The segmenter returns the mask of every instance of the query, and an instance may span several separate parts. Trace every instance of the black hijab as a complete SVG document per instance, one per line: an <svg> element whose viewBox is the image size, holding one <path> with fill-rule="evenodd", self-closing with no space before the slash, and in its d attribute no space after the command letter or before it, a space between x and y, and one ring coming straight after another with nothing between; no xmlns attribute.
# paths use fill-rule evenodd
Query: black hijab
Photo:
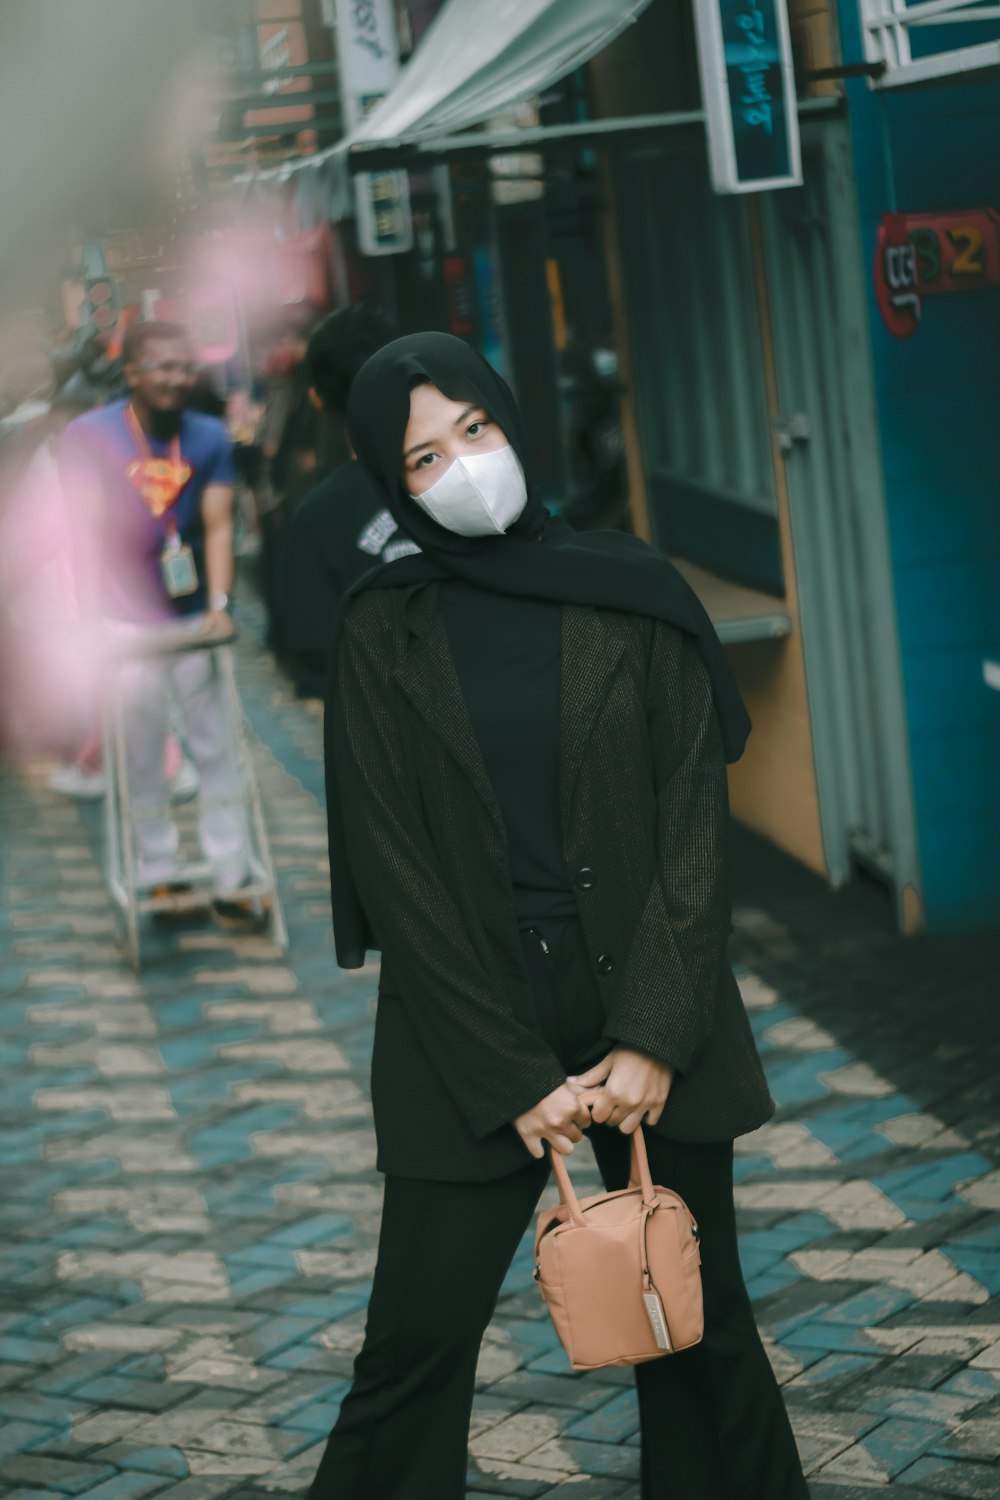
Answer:
<svg viewBox="0 0 1000 1500"><path fill-rule="evenodd" d="M663 555L637 537L617 532L577 532L547 512L527 472L524 434L517 405L506 383L470 346L452 335L432 332L403 337L383 347L365 363L352 385L346 414L356 454L402 531L420 546L421 553L372 568L352 586L334 626L330 657L334 662L340 622L354 594L373 587L394 587L457 578L504 595L609 608L670 622L696 638L710 674L727 760L738 760L750 730L750 720L713 625L693 590ZM440 526L410 499L403 482L401 458L413 387L428 381L450 398L479 405L502 428L525 471L529 497L523 513L503 537L461 538ZM334 776L334 715L326 713L326 767L332 903L338 962L344 969L362 966L366 949L378 947L350 875L343 827Z"/></svg>
<svg viewBox="0 0 1000 1500"><path fill-rule="evenodd" d="M662 554L635 536L613 531L577 533L547 512L527 473L524 436L518 408L506 383L471 346L453 335L431 332L403 337L383 347L366 362L353 383L348 404L348 422L355 450L402 530L420 546L422 553L369 571L353 591L455 577L495 592L534 599L605 607L664 620L696 637L709 671L728 762L741 757L751 724L727 659L706 611L681 574ZM527 475L528 499L524 512L503 537L461 538L440 526L409 498L402 479L401 454L413 386L429 381L451 399L475 402L502 428Z"/></svg>

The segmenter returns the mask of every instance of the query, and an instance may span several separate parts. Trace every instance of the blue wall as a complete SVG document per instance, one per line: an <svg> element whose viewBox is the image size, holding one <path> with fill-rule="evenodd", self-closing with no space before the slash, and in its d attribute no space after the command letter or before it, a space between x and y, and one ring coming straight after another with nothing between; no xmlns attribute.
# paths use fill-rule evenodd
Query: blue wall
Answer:
<svg viewBox="0 0 1000 1500"><path fill-rule="evenodd" d="M929 931L958 931L1000 924L1000 691L986 687L981 669L984 656L1000 659L1000 289L925 298L920 330L906 342L889 335L875 304L870 273L879 218L894 205L903 211L992 207L1000 210L1000 83L981 81L877 96L863 83L849 84L849 104L868 284L874 369L911 746L916 818ZM862 60L857 0L839 0L844 61ZM897 194L893 205L882 121L886 121ZM959 40L970 44L979 26L966 28Z"/></svg>

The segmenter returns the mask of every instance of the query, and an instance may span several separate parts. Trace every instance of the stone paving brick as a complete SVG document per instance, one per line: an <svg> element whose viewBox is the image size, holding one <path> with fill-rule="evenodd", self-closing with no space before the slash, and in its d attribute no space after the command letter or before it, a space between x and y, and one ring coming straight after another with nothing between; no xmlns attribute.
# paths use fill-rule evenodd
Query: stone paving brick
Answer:
<svg viewBox="0 0 1000 1500"><path fill-rule="evenodd" d="M52 1440L52 1427L29 1421L16 1420L4 1423L0 1428L0 1463L9 1454L23 1452L29 1452L42 1446Z"/></svg>
<svg viewBox="0 0 1000 1500"><path fill-rule="evenodd" d="M892 1287L876 1286L835 1304L819 1315L818 1321L852 1325L868 1328L886 1320L905 1307L913 1304L913 1294Z"/></svg>
<svg viewBox="0 0 1000 1500"><path fill-rule="evenodd" d="M98 1456L118 1468L174 1478L184 1479L188 1477L188 1466L183 1454L178 1449L170 1447L144 1447L121 1442L101 1450Z"/></svg>
<svg viewBox="0 0 1000 1500"><path fill-rule="evenodd" d="M629 1493L629 1486L620 1484L606 1477L595 1479L583 1479L575 1477L560 1484L545 1492L544 1500L575 1500L626 1500ZM632 1491L636 1498L638 1500L638 1492Z"/></svg>
<svg viewBox="0 0 1000 1500"><path fill-rule="evenodd" d="M802 1462L807 1475L814 1472L857 1443L859 1439L878 1425L878 1419L856 1412L817 1411L790 1404L789 1414Z"/></svg>
<svg viewBox="0 0 1000 1500"><path fill-rule="evenodd" d="M179 1403L188 1392L185 1387L177 1384L164 1384L159 1381L134 1379L127 1375L109 1375L75 1388L74 1394L78 1399L100 1404L109 1403L121 1408L152 1412L161 1411Z"/></svg>
<svg viewBox="0 0 1000 1500"><path fill-rule="evenodd" d="M872 1384L886 1384L928 1390L937 1388L960 1367L960 1362L952 1358L922 1356L912 1351L883 1361L882 1365L870 1378Z"/></svg>
<svg viewBox="0 0 1000 1500"><path fill-rule="evenodd" d="M821 1357L788 1380L784 1388L793 1398L802 1395L811 1396L822 1402L828 1402L836 1392L846 1387L845 1405L862 1406L863 1402L854 1399L854 1389L859 1377L871 1372L882 1364L882 1360L876 1356L839 1352Z"/></svg>
<svg viewBox="0 0 1000 1500"><path fill-rule="evenodd" d="M903 1481L921 1494L930 1494L954 1497L958 1500L995 1500L1000 1490L1000 1469L995 1465L951 1461L932 1458L922 1458L901 1474Z"/></svg>
<svg viewBox="0 0 1000 1500"><path fill-rule="evenodd" d="M946 1427L959 1421L977 1401L951 1393L890 1384L886 1383L851 1388L846 1398L850 1403L865 1411L928 1421Z"/></svg>
<svg viewBox="0 0 1000 1500"><path fill-rule="evenodd" d="M527 1465L501 1459L483 1459L470 1468L468 1482L472 1493L476 1493L479 1486L487 1483L493 1487L488 1493L498 1493L523 1500L537 1500L551 1491L560 1480L571 1478L571 1471L561 1473L551 1470L540 1470Z"/></svg>
<svg viewBox="0 0 1000 1500"><path fill-rule="evenodd" d="M934 1444L932 1451L938 1455L990 1460L994 1460L1000 1456L1000 1416L988 1417L973 1417L953 1429L949 1436Z"/></svg>
<svg viewBox="0 0 1000 1500"><path fill-rule="evenodd" d="M68 1394L88 1381L114 1371L120 1362L120 1354L110 1354L103 1352L64 1360L50 1370L34 1372L32 1378L34 1388L47 1395L59 1396ZM21 1378L25 1378L22 1369Z"/></svg>
<svg viewBox="0 0 1000 1500"><path fill-rule="evenodd" d="M873 1493L883 1487L881 1481L855 1484L848 1478L838 1480L835 1475L830 1482L823 1482L822 1478L812 1480L810 1487L811 1500L873 1500ZM892 1500L927 1500L927 1492L902 1485L897 1481L891 1481L893 1492Z"/></svg>
<svg viewBox="0 0 1000 1500"><path fill-rule="evenodd" d="M941 1391L969 1397L983 1403L994 1400L1000 1396L1000 1375L995 1375L987 1371L963 1369L942 1383L939 1388Z"/></svg>
<svg viewBox="0 0 1000 1500"><path fill-rule="evenodd" d="M120 1473L87 1492L87 1500L136 1500L140 1497L164 1492L163 1476L151 1477L145 1473Z"/></svg>
<svg viewBox="0 0 1000 1500"><path fill-rule="evenodd" d="M635 1392L631 1390L623 1392L593 1412L575 1422L564 1430L568 1438L600 1443L619 1443L632 1436L639 1428L638 1404Z"/></svg>
<svg viewBox="0 0 1000 1500"><path fill-rule="evenodd" d="M595 1378L585 1380L545 1375L529 1370L519 1369L493 1382L489 1388L491 1395L521 1404L536 1403L553 1406L562 1406L573 1412L587 1412L605 1404L614 1394L614 1388L601 1383Z"/></svg>
<svg viewBox="0 0 1000 1500"><path fill-rule="evenodd" d="M935 1447L945 1435L946 1429L936 1423L892 1417L868 1433L846 1453L839 1455L835 1462L820 1471L827 1480L835 1475L860 1479L875 1479L883 1483L910 1466L923 1452Z"/></svg>
<svg viewBox="0 0 1000 1500"><path fill-rule="evenodd" d="M59 1357L60 1351L59 1345L51 1341L9 1336L0 1339L0 1360L31 1366L52 1364Z"/></svg>
<svg viewBox="0 0 1000 1500"><path fill-rule="evenodd" d="M92 1491L94 1487L114 1477L114 1470L107 1464L75 1461L39 1455L29 1454L9 1457L4 1462L3 1476L5 1481L54 1490L61 1494L78 1495Z"/></svg>
<svg viewBox="0 0 1000 1500"><path fill-rule="evenodd" d="M231 1496L236 1500L242 1500L243 1488L242 1484L235 1485L232 1479L215 1480L203 1479L186 1479L176 1483L172 1483L161 1492L171 1500L219 1500Z"/></svg>
<svg viewBox="0 0 1000 1500"><path fill-rule="evenodd" d="M41 1490L28 1490L20 1489L12 1491L5 1488L3 1492L4 1500L64 1500L64 1496L57 1491Z"/></svg>
<svg viewBox="0 0 1000 1500"><path fill-rule="evenodd" d="M550 1467L579 1474L636 1479L639 1474L639 1456L637 1450L616 1443L587 1441L560 1436L527 1454L530 1465L540 1468Z"/></svg>
<svg viewBox="0 0 1000 1500"><path fill-rule="evenodd" d="M537 1408L529 1412L517 1413L490 1427L470 1441L470 1451L475 1458L500 1459L516 1461L538 1449L562 1430L562 1417L560 1412Z"/></svg>

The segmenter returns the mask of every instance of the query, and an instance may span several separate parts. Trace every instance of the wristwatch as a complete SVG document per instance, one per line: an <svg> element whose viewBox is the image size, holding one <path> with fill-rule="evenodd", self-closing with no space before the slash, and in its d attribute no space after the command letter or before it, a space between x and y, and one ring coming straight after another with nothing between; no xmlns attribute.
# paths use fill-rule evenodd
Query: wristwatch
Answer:
<svg viewBox="0 0 1000 1500"><path fill-rule="evenodd" d="M230 595L222 591L212 592L209 598L209 604L211 612L223 612L228 610L231 602Z"/></svg>

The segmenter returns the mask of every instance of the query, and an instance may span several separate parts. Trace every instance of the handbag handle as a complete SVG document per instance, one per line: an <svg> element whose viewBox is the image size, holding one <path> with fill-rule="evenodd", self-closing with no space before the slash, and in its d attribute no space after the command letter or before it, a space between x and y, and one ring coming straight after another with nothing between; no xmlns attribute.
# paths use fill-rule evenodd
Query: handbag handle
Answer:
<svg viewBox="0 0 1000 1500"><path fill-rule="evenodd" d="M644 1203L647 1208L654 1208L656 1204L655 1188L652 1182L642 1125L631 1135L630 1170L629 1186L640 1186ZM554 1174L559 1191L560 1202L568 1208L572 1220L578 1227L585 1227L586 1221L571 1181L565 1158L549 1145L549 1153Z"/></svg>

